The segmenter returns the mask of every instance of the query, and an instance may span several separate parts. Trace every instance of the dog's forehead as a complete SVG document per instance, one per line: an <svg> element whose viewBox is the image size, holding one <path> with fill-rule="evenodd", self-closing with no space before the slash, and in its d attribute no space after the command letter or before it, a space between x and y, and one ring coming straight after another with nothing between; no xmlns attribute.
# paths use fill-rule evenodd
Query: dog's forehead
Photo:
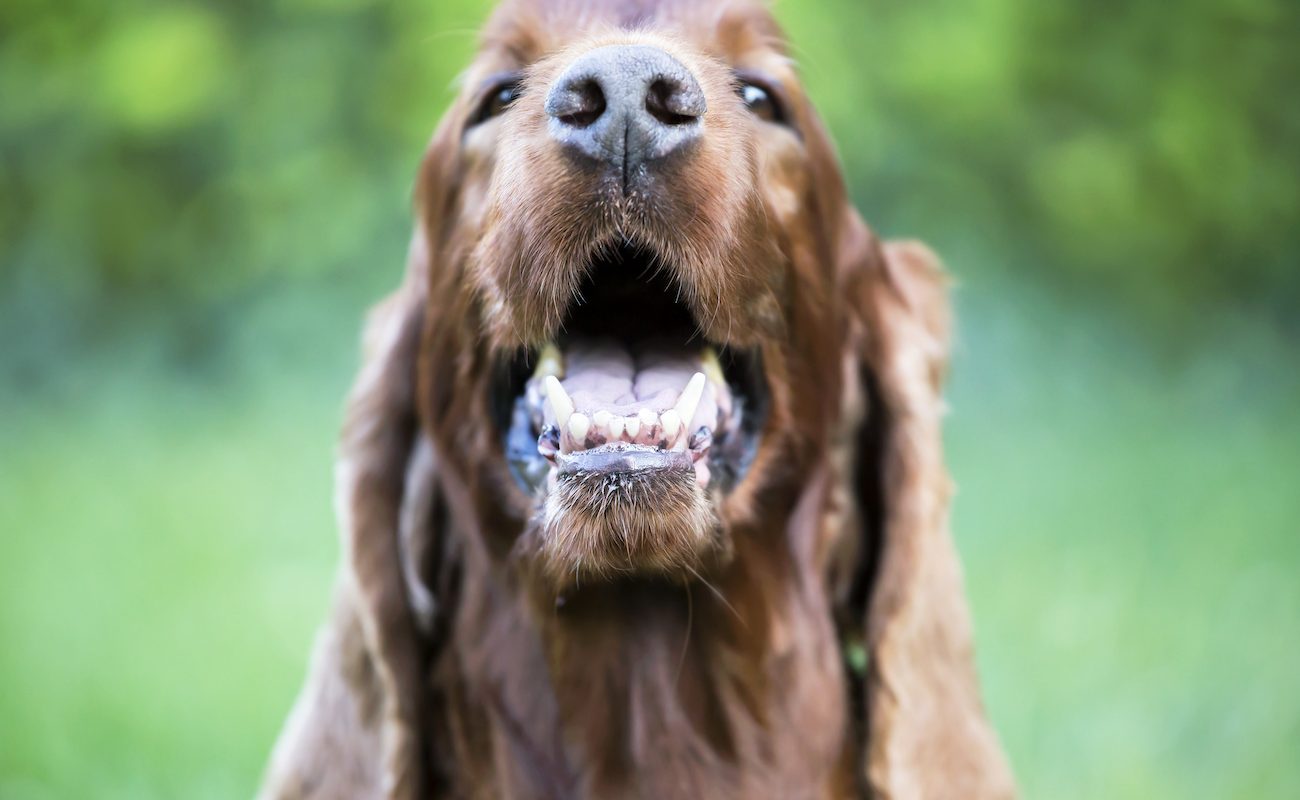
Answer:
<svg viewBox="0 0 1300 800"><path fill-rule="evenodd" d="M529 64L594 32L614 29L665 34L699 48L701 52L728 61L737 62L752 58L757 51L784 55L784 39L766 3L756 0L503 0L485 28L482 43L483 54L494 60L508 60L520 65Z"/></svg>

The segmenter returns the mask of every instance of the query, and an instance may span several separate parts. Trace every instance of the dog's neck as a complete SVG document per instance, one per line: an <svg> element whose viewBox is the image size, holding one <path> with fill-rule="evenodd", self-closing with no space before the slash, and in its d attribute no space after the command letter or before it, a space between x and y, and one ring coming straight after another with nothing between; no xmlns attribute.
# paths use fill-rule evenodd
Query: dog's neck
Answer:
<svg viewBox="0 0 1300 800"><path fill-rule="evenodd" d="M543 623L542 638L566 740L575 744L573 755L586 763L591 796L616 796L619 784L634 774L641 783L654 771L680 782L692 776L692 764L713 778L736 757L736 712L770 694L763 665L768 659L767 597L739 609L717 589L698 584L682 587L652 585L609 587L566 599L560 613ZM707 787L699 786L697 796L705 796Z"/></svg>
<svg viewBox="0 0 1300 800"><path fill-rule="evenodd" d="M843 759L848 738L844 697L826 692L828 686L845 686L836 637L821 592L789 574L777 575L773 561L750 553L706 582L701 578L683 586L659 582L628 582L573 591L545 606L531 599L493 613L493 641L477 644L500 652L470 658L483 665L482 674L466 676L470 685L484 680L486 719L497 748L490 770L511 772L510 785L529 785L544 797L777 797L781 786L826 785L848 770Z"/></svg>

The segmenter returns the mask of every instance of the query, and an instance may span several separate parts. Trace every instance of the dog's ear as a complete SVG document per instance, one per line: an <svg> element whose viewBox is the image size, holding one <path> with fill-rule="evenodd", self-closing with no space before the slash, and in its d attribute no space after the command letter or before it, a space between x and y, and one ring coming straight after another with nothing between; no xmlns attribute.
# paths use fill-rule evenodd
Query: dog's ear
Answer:
<svg viewBox="0 0 1300 800"><path fill-rule="evenodd" d="M364 338L363 364L349 396L336 467L336 508L345 558L333 618L319 639L308 680L277 746L262 797L266 798L329 797L415 798L425 796L431 777L423 734L425 673L435 646L435 614L443 614L431 589L443 547L442 504L433 449L419 424L417 378L433 265L429 227L445 210L446 171L455 164L454 132L445 123L428 149L421 174L417 210L421 223L412 240L403 285L370 313Z"/></svg>
<svg viewBox="0 0 1300 800"><path fill-rule="evenodd" d="M409 273L404 286L373 311L367 326L364 363L350 396L336 468L336 506L345 558L337 586L333 614L318 636L307 681L277 742L260 796L266 800L333 797L412 798L422 796L423 782L419 719L422 703L420 688L424 649L419 633L432 617L432 602L418 568L436 531L432 527L435 485L430 450L419 442L413 398L415 356L424 308L420 283ZM413 247L411 272L418 270L421 253Z"/></svg>
<svg viewBox="0 0 1300 800"><path fill-rule="evenodd" d="M841 618L851 620L865 644L866 663L862 686L866 779L873 796L896 798L1001 798L1015 796L1014 783L997 740L985 717L975 671L969 618L957 556L947 528L951 483L945 468L941 444L942 384L946 367L950 323L945 275L932 251L917 242L880 243L852 209L842 232L840 273L853 307L853 346L860 379L858 407L865 410L858 433L858 457L854 477L864 536L857 545L856 591L847 592Z"/></svg>
<svg viewBox="0 0 1300 800"><path fill-rule="evenodd" d="M386 797L420 797L422 748L419 738L423 663L420 629L432 612L431 600L416 564L433 531L415 532L412 504L434 489L433 466L427 445L421 446L415 403L415 369L424 308L424 277L420 275L423 243L412 244L411 266L403 286L373 311L367 327L364 364L350 394L336 471L336 499L346 566L355 598L359 623L381 692L383 783Z"/></svg>
<svg viewBox="0 0 1300 800"><path fill-rule="evenodd" d="M435 646L435 613L445 614L431 590L445 541L442 528L444 506L438 482L435 452L419 421L421 351L427 331L430 286L440 275L433 250L455 192L458 132L454 114L449 114L433 137L422 161L416 192L417 228L411 242L406 273L401 287L372 312L365 335L363 365L349 398L336 474L337 511L359 621L380 690L382 788L385 798L423 797L432 777L427 766L429 749L422 736L425 707L424 676Z"/></svg>

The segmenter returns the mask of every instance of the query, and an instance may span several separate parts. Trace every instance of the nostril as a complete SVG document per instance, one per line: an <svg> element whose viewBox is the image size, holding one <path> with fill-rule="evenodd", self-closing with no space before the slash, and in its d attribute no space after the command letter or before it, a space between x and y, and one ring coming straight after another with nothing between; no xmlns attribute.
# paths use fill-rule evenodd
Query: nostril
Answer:
<svg viewBox="0 0 1300 800"><path fill-rule="evenodd" d="M671 126L685 125L695 121L703 114L703 99L698 90L684 87L677 81L659 77L651 83L647 90L645 105L647 112L661 123Z"/></svg>
<svg viewBox="0 0 1300 800"><path fill-rule="evenodd" d="M662 49L640 45L609 45L592 49L577 57L552 83L544 102L548 133L567 153L585 157L618 169L623 173L625 185L648 164L663 158L696 140L703 132L702 118L708 109L704 94L692 72Z"/></svg>
<svg viewBox="0 0 1300 800"><path fill-rule="evenodd" d="M559 92L548 98L546 112L560 122L576 128L585 128L597 121L606 110L606 99L599 83L593 79L584 79L571 82Z"/></svg>

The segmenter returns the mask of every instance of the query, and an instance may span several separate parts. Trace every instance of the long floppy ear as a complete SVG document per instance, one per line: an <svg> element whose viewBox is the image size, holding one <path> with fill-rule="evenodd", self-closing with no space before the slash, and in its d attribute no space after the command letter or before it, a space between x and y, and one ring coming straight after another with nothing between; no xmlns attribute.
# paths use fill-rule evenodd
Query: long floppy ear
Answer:
<svg viewBox="0 0 1300 800"><path fill-rule="evenodd" d="M436 606L433 591L449 546L435 452L420 423L417 377L436 262L431 251L436 228L448 216L458 185L460 115L448 111L426 150L416 185L417 225L401 287L372 311L365 331L363 365L350 394L336 468L336 509L345 556L332 618L318 639L308 680L275 749L262 796L268 798L378 798L406 800L425 796L437 778L425 727L427 670L439 647L435 619L447 619L448 609Z"/></svg>
<svg viewBox="0 0 1300 800"><path fill-rule="evenodd" d="M427 258L422 234L416 236L403 286L372 312L366 331L364 363L350 396L336 468L336 504L346 558L336 591L334 614L318 638L308 680L277 744L261 796L267 798L413 798L423 796L425 749L421 736L423 670L427 655L421 634L432 626L433 603L420 568L437 545L432 510L437 492L432 451L419 432L415 407L415 369L427 293Z"/></svg>
<svg viewBox="0 0 1300 800"><path fill-rule="evenodd" d="M857 356L866 409L855 479L866 538L859 567L856 607L849 614L865 627L867 658L864 692L867 782L874 798L1014 798L1014 782L996 737L986 719L975 672L970 622L957 556L947 528L951 483L943 461L941 437L942 386L948 350L949 314L945 276L935 255L921 243L907 242L879 244L855 212L851 212L842 246L842 268L854 306Z"/></svg>

